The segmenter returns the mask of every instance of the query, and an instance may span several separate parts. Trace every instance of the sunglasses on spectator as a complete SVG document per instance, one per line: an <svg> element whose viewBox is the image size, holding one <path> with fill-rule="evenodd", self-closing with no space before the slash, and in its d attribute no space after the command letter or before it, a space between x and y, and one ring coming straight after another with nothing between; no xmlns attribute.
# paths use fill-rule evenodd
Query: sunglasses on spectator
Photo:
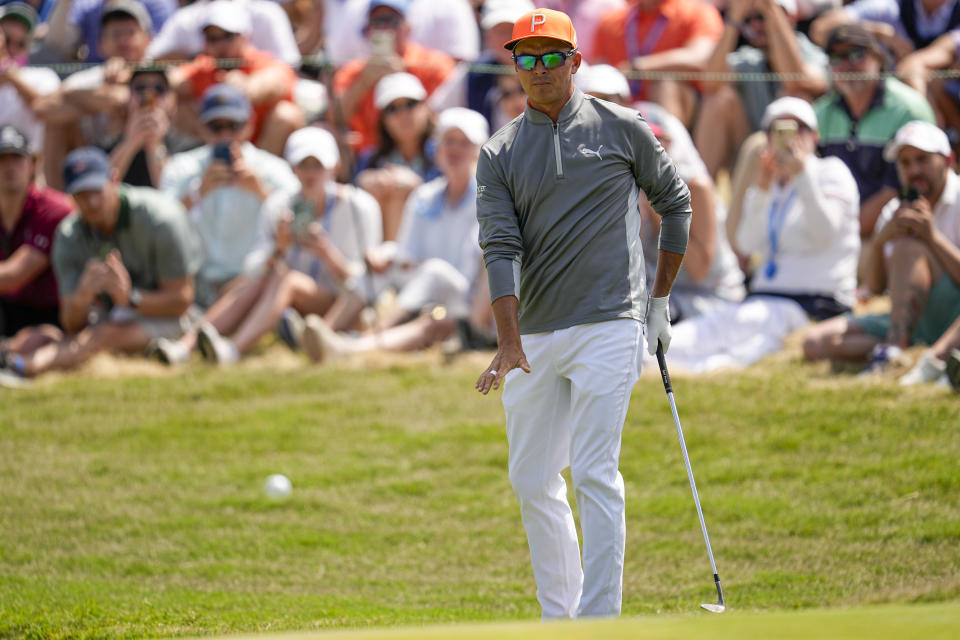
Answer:
<svg viewBox="0 0 960 640"><path fill-rule="evenodd" d="M164 95L169 91L169 87L164 83L156 82L158 83L144 83L131 85L131 90L138 98L143 99L149 91L158 96Z"/></svg>
<svg viewBox="0 0 960 640"><path fill-rule="evenodd" d="M743 23L748 23L756 21L761 23L765 22L765 16L761 13L751 13L746 15L743 19Z"/></svg>
<svg viewBox="0 0 960 640"><path fill-rule="evenodd" d="M367 29L388 28L396 28L400 26L402 19L399 15L384 15L368 19Z"/></svg>
<svg viewBox="0 0 960 640"><path fill-rule="evenodd" d="M500 89L500 97L503 99L509 98L520 95L524 95L524 92L522 88L514 88L510 89Z"/></svg>
<svg viewBox="0 0 960 640"><path fill-rule="evenodd" d="M206 124L207 128L214 133L218 134L225 131L236 132L240 130L244 125L244 123L232 121L233 120L215 120Z"/></svg>
<svg viewBox="0 0 960 640"><path fill-rule="evenodd" d="M846 51L836 52L829 53L829 60L830 64L839 64L845 62L856 64L858 64L864 60L868 53L868 49L861 47L853 47Z"/></svg>
<svg viewBox="0 0 960 640"><path fill-rule="evenodd" d="M404 111L409 111L414 109L422 101L414 100L407 100L402 102L398 101L392 103L383 108L383 115L390 115Z"/></svg>
<svg viewBox="0 0 960 640"><path fill-rule="evenodd" d="M520 69L530 71L535 68L538 60L542 63L545 69L554 69L564 65L567 58L572 56L577 52L577 48L567 52L558 51L556 52L549 52L541 55L525 54L513 54L513 60Z"/></svg>

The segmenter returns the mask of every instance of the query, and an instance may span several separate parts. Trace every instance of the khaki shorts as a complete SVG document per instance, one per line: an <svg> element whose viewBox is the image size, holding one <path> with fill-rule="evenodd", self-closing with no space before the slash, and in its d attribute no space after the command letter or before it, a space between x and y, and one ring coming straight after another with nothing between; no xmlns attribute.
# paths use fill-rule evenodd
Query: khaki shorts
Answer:
<svg viewBox="0 0 960 640"><path fill-rule="evenodd" d="M178 317L167 317L145 316L128 307L115 307L100 321L118 324L136 323L143 327L150 337L151 341L161 338L176 340L196 327L202 317L202 312L196 305L192 305L186 313Z"/></svg>

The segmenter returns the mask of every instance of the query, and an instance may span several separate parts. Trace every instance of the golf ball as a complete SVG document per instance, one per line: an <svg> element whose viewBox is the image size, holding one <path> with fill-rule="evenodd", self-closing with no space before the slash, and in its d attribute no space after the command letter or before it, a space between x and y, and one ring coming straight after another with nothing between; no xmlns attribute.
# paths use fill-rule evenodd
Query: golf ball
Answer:
<svg viewBox="0 0 960 640"><path fill-rule="evenodd" d="M288 497L292 491L292 483L285 475L279 474L273 474L268 477L264 485L264 490L268 497L272 499L283 499Z"/></svg>

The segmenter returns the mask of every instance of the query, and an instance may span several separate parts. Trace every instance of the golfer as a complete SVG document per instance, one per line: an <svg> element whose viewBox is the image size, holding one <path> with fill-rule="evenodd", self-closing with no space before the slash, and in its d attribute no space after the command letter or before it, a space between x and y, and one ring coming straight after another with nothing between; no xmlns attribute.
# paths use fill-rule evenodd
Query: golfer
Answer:
<svg viewBox="0 0 960 640"><path fill-rule="evenodd" d="M567 14L538 8L516 20L507 49L512 49L516 70L529 102L524 112L493 136L482 148L478 169L478 219L500 349L475 385L483 395L503 383L510 479L519 501L544 619L619 615L621 608L625 534L624 485L618 470L621 434L632 388L640 372L644 321L651 354L660 340L666 350L670 339L668 296L686 248L691 211L689 193L666 153L637 112L582 94L571 81L581 63L575 32ZM638 202L640 188L662 220L655 280L650 299L645 285ZM583 533L582 569L577 533L561 470L570 465Z"/></svg>

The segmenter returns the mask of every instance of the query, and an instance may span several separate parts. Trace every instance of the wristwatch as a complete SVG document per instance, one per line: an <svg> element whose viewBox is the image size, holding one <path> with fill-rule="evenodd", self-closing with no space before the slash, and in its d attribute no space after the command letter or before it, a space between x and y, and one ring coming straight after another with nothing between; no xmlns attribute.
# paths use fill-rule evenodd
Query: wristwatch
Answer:
<svg viewBox="0 0 960 640"><path fill-rule="evenodd" d="M142 302L142 295L140 291L136 288L131 288L128 297L129 307L135 309L139 307Z"/></svg>

